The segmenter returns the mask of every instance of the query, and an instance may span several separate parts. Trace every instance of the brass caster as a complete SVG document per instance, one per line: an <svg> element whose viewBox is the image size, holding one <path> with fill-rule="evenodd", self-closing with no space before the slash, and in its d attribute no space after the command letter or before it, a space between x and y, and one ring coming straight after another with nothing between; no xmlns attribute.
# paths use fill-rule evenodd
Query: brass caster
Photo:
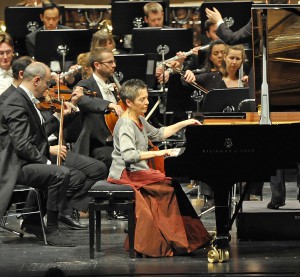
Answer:
<svg viewBox="0 0 300 277"><path fill-rule="evenodd" d="M229 251L226 249L218 249L219 257L219 262L221 263L225 262L229 260Z"/></svg>
<svg viewBox="0 0 300 277"><path fill-rule="evenodd" d="M208 251L208 256L207 254L208 260L208 262L211 263L215 263L219 261L219 254L218 249L217 251L214 247L213 249Z"/></svg>

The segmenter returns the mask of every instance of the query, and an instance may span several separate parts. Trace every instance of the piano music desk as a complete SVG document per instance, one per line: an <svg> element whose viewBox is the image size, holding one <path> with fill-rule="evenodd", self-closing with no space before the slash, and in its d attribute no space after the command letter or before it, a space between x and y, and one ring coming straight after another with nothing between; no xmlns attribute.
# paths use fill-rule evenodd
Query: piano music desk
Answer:
<svg viewBox="0 0 300 277"><path fill-rule="evenodd" d="M227 117L221 118L204 118L204 120L203 124L206 125L224 125L245 124L259 124L260 118L259 114L256 112L249 112L245 113L246 118L225 118ZM271 112L270 115L271 120L272 124L280 124L293 123L300 122L300 112Z"/></svg>

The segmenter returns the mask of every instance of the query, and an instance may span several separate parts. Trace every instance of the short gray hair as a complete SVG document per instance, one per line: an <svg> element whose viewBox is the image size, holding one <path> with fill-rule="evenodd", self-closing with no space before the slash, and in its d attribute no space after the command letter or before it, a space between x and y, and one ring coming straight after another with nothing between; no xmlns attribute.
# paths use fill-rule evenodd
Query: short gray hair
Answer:
<svg viewBox="0 0 300 277"><path fill-rule="evenodd" d="M142 80L138 79L131 79L127 81L123 83L123 84L120 91L120 97L124 104L126 104L126 99L133 101L137 98L141 90L146 89L147 89L147 86Z"/></svg>

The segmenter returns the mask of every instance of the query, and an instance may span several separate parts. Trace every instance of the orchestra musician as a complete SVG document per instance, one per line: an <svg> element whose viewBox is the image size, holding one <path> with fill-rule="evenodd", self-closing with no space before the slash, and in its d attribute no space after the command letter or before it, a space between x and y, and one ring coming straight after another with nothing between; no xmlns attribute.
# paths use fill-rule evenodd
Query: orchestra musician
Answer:
<svg viewBox="0 0 300 277"><path fill-rule="evenodd" d="M70 182L67 190L68 208L59 211L58 219L69 228L78 230L87 228L87 226L80 223L78 215L78 211L87 212L90 199L88 196L88 191L97 180L103 179L107 175L106 166L102 162L95 159L67 151L66 146L62 145L60 151L57 142L57 137L55 134L51 134L48 138L50 146L50 160L54 165L56 162L57 155L60 155L63 160L62 164L70 170ZM20 85L23 79L23 73L27 66L34 61L28 56L24 56L14 61L12 68L14 77L13 83L0 97L0 107L7 97L16 92L16 88ZM45 121L45 126L48 124L52 125L51 129L58 129L59 125L59 115L50 109L45 110L40 110L41 114ZM25 215L25 224L23 222L22 228L25 232L27 228L26 222L32 222L39 223L40 221L39 217L36 213L35 215ZM29 196L26 204L30 207L36 206L36 195L33 191Z"/></svg>
<svg viewBox="0 0 300 277"><path fill-rule="evenodd" d="M79 100L77 104L81 112L83 126L78 138L73 148L74 152L89 156L104 162L108 169L112 163L111 154L113 149L112 144L112 136L105 122L105 112L115 112L119 117L123 112L122 107L118 105L118 98L115 91L115 86L109 82L114 73L116 66L114 56L112 51L106 48L97 48L92 52L90 54L90 65L93 70L92 76L87 79L80 81L77 86L83 87L93 92L96 92L96 96L92 98L89 96L82 96Z"/></svg>
<svg viewBox="0 0 300 277"><path fill-rule="evenodd" d="M194 119L190 119L165 127L158 129L149 124L144 117L148 107L148 97L147 86L140 80L128 80L123 84L120 92L120 96L127 108L116 124L114 131L114 149L112 154L113 160L112 165L110 169L108 181L117 184L129 184L134 188L135 194L135 208L136 222L134 244L134 248L136 252L146 257L156 257L180 255L190 253L201 247L205 246L209 242L211 238L196 213L189 200L183 191L179 183L167 177L158 170L149 169L147 162L148 159L156 157L174 156L174 149L167 149L155 151L148 151L148 140L156 139L163 140L169 137L188 125L200 125L200 122ZM129 246L125 243L127 250Z"/></svg>
<svg viewBox="0 0 300 277"><path fill-rule="evenodd" d="M100 31L95 32L92 37L90 49L90 52L83 53L80 54L77 59L77 64L81 66L82 66L81 75L82 75L82 79L86 79L92 75L93 71L93 70L89 65L89 56L91 51L95 51L95 48L102 47L108 48L110 50L115 54L119 54L120 51L115 49L116 45L113 36L109 33L103 30L98 30Z"/></svg>
<svg viewBox="0 0 300 277"><path fill-rule="evenodd" d="M240 45L230 46L228 45L225 49L223 60L223 68L222 72L218 71L213 71L206 73L195 75L193 77L193 73L188 71L186 74L189 78L187 81L188 83L195 82L199 84L203 87L208 90L218 88L229 88L236 87L247 86L248 76L243 76L241 81L239 78L239 71L244 61L245 57L245 53L244 46Z"/></svg>
<svg viewBox="0 0 300 277"><path fill-rule="evenodd" d="M51 164L50 160L48 139L44 125L44 120L36 106L37 99L43 96L44 91L47 89L50 81L50 70L45 64L34 62L25 69L21 85L16 89L16 93L11 94L2 105L0 113L1 122L0 127L0 136L1 140L0 149L1 192L2 198L0 211L2 216L8 204L14 187L16 183L37 188L47 189L47 225L46 232L48 244L56 246L75 246L69 236L61 231L58 226L58 215L60 210L64 210L67 206L67 195L66 191L70 181L70 170L63 166L59 166ZM40 228L38 226L32 225L33 231Z"/></svg>
<svg viewBox="0 0 300 277"><path fill-rule="evenodd" d="M163 25L164 21L164 13L163 8L161 4L156 2L150 2L146 4L145 4L143 8L144 12L144 19L148 26L149 27L172 28L168 26ZM162 66L157 66L156 69L156 77L159 84L165 83L168 82L170 75L173 72L170 68L166 70L164 70Z"/></svg>
<svg viewBox="0 0 300 277"><path fill-rule="evenodd" d="M9 34L5 32L0 32L0 96L11 84L13 79L11 69L11 65L13 60L14 52L14 47L13 40Z"/></svg>
<svg viewBox="0 0 300 277"><path fill-rule="evenodd" d="M71 29L71 28L67 26L61 25L59 23L61 17L61 13L59 8L55 3L51 1L51 2L44 2L40 12L40 18L44 25L33 32L28 34L25 39L26 46L27 50L29 56L33 57L34 55L35 42L36 38L36 34L42 30L46 30L67 29Z"/></svg>

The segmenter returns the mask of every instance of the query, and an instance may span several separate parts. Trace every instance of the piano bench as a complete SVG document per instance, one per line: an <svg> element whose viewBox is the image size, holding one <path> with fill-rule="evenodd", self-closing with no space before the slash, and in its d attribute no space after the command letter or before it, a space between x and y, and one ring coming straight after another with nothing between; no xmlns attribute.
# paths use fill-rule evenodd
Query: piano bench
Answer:
<svg viewBox="0 0 300 277"><path fill-rule="evenodd" d="M127 211L128 215L128 228L129 248L129 252L130 258L135 258L134 249L134 243L135 221L134 202L135 194L133 188L127 185L123 185L113 184L105 180L102 180L95 183L91 188L88 193L88 194L92 199L89 204L89 232L90 254L90 259L94 259L94 237L96 233L96 250L96 251L100 253L101 233L101 211ZM95 219L96 221L96 232L95 231Z"/></svg>

